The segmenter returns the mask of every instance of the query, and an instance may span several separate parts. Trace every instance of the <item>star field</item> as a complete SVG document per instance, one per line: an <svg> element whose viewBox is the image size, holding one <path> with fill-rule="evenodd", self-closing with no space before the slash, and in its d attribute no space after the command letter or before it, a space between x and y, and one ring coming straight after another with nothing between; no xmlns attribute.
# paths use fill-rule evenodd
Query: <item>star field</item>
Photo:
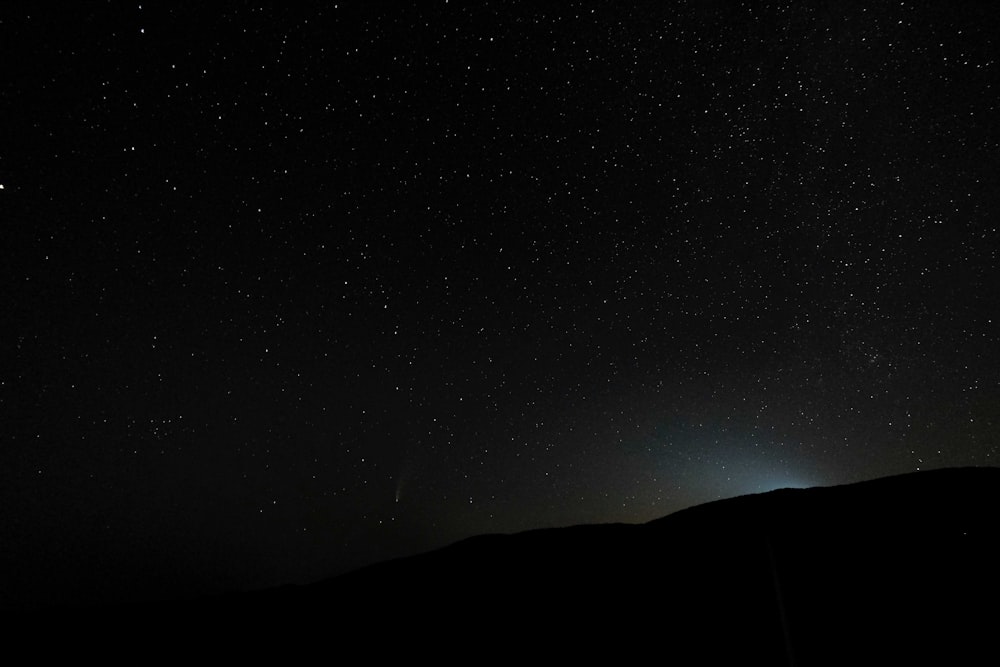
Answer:
<svg viewBox="0 0 1000 667"><path fill-rule="evenodd" d="M197 591L306 581L480 533L589 522L643 522L696 503L781 487L837 484L923 468L996 464L1000 406L998 326L998 19L990 4L877 3L869 7L792 3L426 3L411 8L373 2L276 6L110 4L12 8L0 23L5 138L0 153L0 202L5 360L0 371L2 529L8 540L7 563L26 575L5 585L11 600L44 597L82 576L105 577L109 590ZM99 598L84 582L68 598Z"/></svg>

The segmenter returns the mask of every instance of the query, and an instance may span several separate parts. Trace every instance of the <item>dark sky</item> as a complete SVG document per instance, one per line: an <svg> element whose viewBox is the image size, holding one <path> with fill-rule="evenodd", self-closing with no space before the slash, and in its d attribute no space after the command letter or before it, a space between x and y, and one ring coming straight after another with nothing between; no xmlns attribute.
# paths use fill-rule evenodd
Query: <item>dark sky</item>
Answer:
<svg viewBox="0 0 1000 667"><path fill-rule="evenodd" d="M6 4L0 22L0 185L2 361L0 365L0 538L4 543L3 597L17 604L250 587L316 579L364 563L435 547L471 534L590 522L645 521L696 503L784 486L829 485L943 465L997 465L1000 410L998 14L992 3L717 2L572 3L484 2L234 4L32 3Z"/></svg>

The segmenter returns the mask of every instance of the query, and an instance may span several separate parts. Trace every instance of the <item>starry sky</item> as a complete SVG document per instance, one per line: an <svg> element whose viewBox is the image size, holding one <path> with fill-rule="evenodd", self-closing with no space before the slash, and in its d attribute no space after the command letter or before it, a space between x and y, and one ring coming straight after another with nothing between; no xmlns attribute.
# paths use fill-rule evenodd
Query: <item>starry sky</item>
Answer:
<svg viewBox="0 0 1000 667"><path fill-rule="evenodd" d="M123 591L178 594L303 582L476 534L592 522L642 522L700 502L783 487L837 484L923 468L997 464L1000 411L998 81L998 13L991 3L651 2L432 2L415 3L14 3L0 19L2 137L0 141L0 300L3 352L0 367L0 532L5 540L3 596L16 602L110 599Z"/></svg>

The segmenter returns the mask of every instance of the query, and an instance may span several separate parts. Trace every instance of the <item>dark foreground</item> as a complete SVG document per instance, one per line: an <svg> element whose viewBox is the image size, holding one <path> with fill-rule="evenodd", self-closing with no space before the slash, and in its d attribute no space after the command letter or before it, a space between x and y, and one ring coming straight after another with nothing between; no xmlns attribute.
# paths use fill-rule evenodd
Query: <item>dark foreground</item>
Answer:
<svg viewBox="0 0 1000 667"><path fill-rule="evenodd" d="M510 655L522 662L613 657L617 662L655 661L670 664L718 664L721 659L746 664L879 664L910 657L945 659L951 664L996 660L1000 626L1000 468L968 468L925 472L838 487L780 491L701 505L643 525L597 525L474 538L428 554L377 565L318 584L188 602L150 603L110 609L55 610L7 618L6 628L15 643L35 648L35 656L76 657L97 653L113 660L157 661L180 656L198 660L261 658L349 663L405 659L479 663Z"/></svg>

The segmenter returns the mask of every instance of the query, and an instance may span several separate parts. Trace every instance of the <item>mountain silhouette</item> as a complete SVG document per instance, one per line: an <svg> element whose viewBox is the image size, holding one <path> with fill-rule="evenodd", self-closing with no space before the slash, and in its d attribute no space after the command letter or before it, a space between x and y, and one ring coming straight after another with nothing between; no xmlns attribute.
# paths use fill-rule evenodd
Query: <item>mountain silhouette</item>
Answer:
<svg viewBox="0 0 1000 667"><path fill-rule="evenodd" d="M940 653L949 659L994 650L1000 587L1000 468L965 468L928 471L835 487L780 490L699 505L641 525L586 525L471 538L436 551L383 563L314 584L180 602L155 602L86 610L50 610L18 617L22 638L56 634L85 643L110 633L119 649L198 647L222 656L288 656L290 652L320 649L342 656L415 656L481 662L499 655L521 656L523 660L611 657L630 662L648 658L683 664L719 664L720 659L752 664L884 664L886 660Z"/></svg>

